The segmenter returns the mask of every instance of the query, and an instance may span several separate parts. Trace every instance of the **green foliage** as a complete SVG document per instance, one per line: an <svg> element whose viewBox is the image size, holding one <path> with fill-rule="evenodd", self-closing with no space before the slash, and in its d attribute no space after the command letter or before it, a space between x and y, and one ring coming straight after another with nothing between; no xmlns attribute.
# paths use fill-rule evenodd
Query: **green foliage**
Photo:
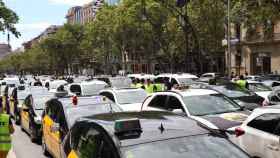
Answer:
<svg viewBox="0 0 280 158"><path fill-rule="evenodd" d="M150 63L155 60L163 71L186 71L181 68L188 65L186 63L189 53L195 53L194 59L198 65L196 67L202 66L208 56L211 61L216 53L223 53L224 49L221 45L221 41L225 38L227 22L227 5L226 1L209 0L198 0L188 1L188 5L181 8L176 7L176 0L123 0L119 5L115 6L104 5L98 13L94 21L85 25L73 25L65 24L57 33L46 38L29 50L22 54L16 54L8 57L0 63L0 69L3 71L11 70L41 73L47 72L61 74L76 72L80 69L93 68L98 72L107 73L112 73L112 67L125 68L123 62L129 62L135 64L142 62ZM245 0L231 0L231 22L249 28L254 28L256 25L263 24L266 32L272 32L272 23L280 17L279 4L272 1L262 0L253 1ZM12 25L0 24L0 30L8 27L12 31L13 25L18 19L16 15L10 13L2 17L15 17L6 19ZM125 60L125 54L133 58L128 61ZM112 60L115 55L117 61ZM145 62L141 57L145 56ZM0 17L2 12L0 7ZM138 57L135 61L135 56Z"/></svg>

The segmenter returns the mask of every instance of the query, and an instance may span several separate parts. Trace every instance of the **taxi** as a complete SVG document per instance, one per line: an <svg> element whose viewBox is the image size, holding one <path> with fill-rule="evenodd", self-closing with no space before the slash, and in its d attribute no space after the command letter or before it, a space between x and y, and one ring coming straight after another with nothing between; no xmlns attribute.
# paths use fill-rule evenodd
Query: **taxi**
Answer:
<svg viewBox="0 0 280 158"><path fill-rule="evenodd" d="M120 112L122 109L108 99L102 96L82 97L72 96L74 97L54 98L47 101L45 107L42 117L43 118L42 125L43 132L42 135L42 150L45 155L49 155L49 154L55 158L61 158L61 144L68 132L78 118L85 116L89 116L102 113L109 113Z"/></svg>
<svg viewBox="0 0 280 158"><path fill-rule="evenodd" d="M20 113L22 105L25 99L30 93L30 91L25 89L26 90L19 90L18 88L14 88L11 93L9 100L10 113L11 117L15 120L15 123L19 125L20 123Z"/></svg>
<svg viewBox="0 0 280 158"><path fill-rule="evenodd" d="M53 97L54 97L53 93L47 92L49 91L45 88L41 87L41 91L37 92L31 92L24 100L20 109L20 121L21 129L29 134L30 138L32 142L39 142L41 139L42 131L41 127L42 125L41 121L42 119L41 117L44 109L45 103L48 100Z"/></svg>
<svg viewBox="0 0 280 158"><path fill-rule="evenodd" d="M151 111L145 112L118 113L108 114L103 114L82 118L79 119L72 128L64 140L63 145L64 158L149 158L165 158L184 158L188 157L193 158L227 158L230 154L230 158L249 158L249 156L239 148L234 145L228 140L226 136L211 131L201 126L194 120L167 112Z"/></svg>

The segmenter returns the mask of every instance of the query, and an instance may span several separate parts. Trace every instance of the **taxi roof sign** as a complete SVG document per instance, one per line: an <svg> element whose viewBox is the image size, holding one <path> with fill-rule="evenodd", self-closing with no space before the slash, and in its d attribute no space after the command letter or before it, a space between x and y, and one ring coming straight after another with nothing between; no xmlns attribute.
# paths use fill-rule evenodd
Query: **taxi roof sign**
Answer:
<svg viewBox="0 0 280 158"><path fill-rule="evenodd" d="M115 133L116 135L120 135L130 133L137 132L138 134L142 132L141 123L140 125L140 120L136 118L137 119L133 119L119 120L115 121Z"/></svg>

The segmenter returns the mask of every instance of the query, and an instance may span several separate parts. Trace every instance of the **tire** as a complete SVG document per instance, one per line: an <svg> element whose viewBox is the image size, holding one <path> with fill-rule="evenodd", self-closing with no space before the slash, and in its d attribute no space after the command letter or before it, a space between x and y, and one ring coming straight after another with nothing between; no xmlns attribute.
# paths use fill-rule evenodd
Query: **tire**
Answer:
<svg viewBox="0 0 280 158"><path fill-rule="evenodd" d="M47 148L45 142L44 137L42 137L42 151L45 156L49 157L50 155L50 154L47 150Z"/></svg>

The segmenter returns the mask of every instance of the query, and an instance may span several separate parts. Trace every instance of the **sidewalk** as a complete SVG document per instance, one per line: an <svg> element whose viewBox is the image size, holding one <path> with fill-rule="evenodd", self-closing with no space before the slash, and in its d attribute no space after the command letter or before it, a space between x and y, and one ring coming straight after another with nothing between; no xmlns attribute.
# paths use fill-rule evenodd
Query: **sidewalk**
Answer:
<svg viewBox="0 0 280 158"><path fill-rule="evenodd" d="M7 157L8 158L16 158L16 156L13 150L14 149L11 149Z"/></svg>

